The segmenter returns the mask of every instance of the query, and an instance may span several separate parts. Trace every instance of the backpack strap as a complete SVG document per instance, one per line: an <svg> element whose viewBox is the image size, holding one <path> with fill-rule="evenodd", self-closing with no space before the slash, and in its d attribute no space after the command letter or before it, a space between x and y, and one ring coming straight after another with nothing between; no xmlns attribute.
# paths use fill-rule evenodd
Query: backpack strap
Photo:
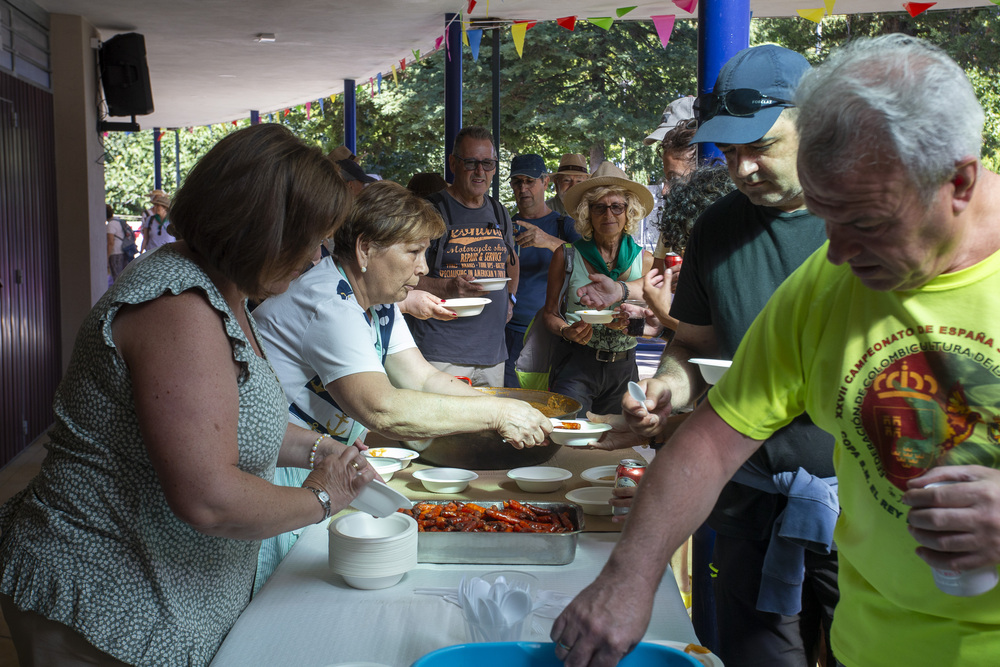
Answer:
<svg viewBox="0 0 1000 667"><path fill-rule="evenodd" d="M517 253L514 247L507 240L508 235L511 231L512 222L510 217L495 199L487 195L486 196L491 204L497 221L497 228L501 233L502 240L508 251L509 262L512 266L517 264Z"/></svg>
<svg viewBox="0 0 1000 667"><path fill-rule="evenodd" d="M573 269L573 265L575 254L575 248L570 242L563 245L565 263L564 270L564 277L559 296L560 312L565 314L565 308L568 296L567 294Z"/></svg>
<svg viewBox="0 0 1000 667"><path fill-rule="evenodd" d="M429 274L436 277L440 275L440 270L443 259L443 255L440 250L443 242L447 242L448 237L450 237L452 213L451 207L450 198L444 195L442 190L428 196L427 200L438 209L442 216L446 229L444 234L440 237L431 240L427 252L427 262L429 269Z"/></svg>

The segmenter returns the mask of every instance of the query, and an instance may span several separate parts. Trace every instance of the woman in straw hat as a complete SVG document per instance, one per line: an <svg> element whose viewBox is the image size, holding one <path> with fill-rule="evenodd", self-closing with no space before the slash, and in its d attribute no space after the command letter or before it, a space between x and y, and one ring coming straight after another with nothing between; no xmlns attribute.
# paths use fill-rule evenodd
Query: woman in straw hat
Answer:
<svg viewBox="0 0 1000 667"><path fill-rule="evenodd" d="M549 269L546 304L541 312L544 325L553 333L560 336L563 343L554 357L550 378L550 389L579 401L583 411L602 413L619 412L621 395L627 390L627 382L639 378L634 354L636 339L624 333L628 317L620 312L607 325L585 323L576 312L583 308L576 294L577 289L591 282L593 274L606 275L620 284L623 296L612 308L629 298L625 281L638 279L651 269L653 254L643 250L630 236L653 205L653 197L647 188L631 180L610 162L604 162L589 179L570 188L563 196L567 210L573 216L582 239L572 244L572 262L565 304L559 301L566 275L567 245L556 250Z"/></svg>

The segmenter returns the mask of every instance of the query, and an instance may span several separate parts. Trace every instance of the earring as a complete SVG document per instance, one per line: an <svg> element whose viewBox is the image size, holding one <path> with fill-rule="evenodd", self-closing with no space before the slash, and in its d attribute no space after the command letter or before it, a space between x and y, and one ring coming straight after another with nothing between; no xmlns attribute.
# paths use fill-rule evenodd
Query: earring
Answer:
<svg viewBox="0 0 1000 667"><path fill-rule="evenodd" d="M362 266L361 268L361 272L364 273L367 271L367 267L366 266Z"/></svg>

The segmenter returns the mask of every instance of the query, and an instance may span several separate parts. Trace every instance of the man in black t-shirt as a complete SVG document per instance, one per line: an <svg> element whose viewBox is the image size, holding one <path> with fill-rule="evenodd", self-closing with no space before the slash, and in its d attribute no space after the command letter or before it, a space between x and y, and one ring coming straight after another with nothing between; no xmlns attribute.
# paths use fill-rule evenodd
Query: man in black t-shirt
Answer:
<svg viewBox="0 0 1000 667"><path fill-rule="evenodd" d="M691 406L708 388L690 358L732 358L747 329L779 284L826 240L824 222L807 212L796 168L798 137L793 121L796 111L790 101L799 80L810 66L801 55L771 44L740 51L720 72L713 94L698 97L699 128L692 142L714 142L725 156L730 175L738 189L712 205L694 225L670 314L680 321L675 337L665 353L654 380L670 386L673 407ZM836 555L805 552L804 562L777 569L778 578L762 575L775 521L786 505L787 497L732 481L725 486L707 522L717 533L713 558L720 656L728 667L804 667L816 664L823 634L828 647L832 613L838 597ZM833 439L803 415L769 439L747 463L766 480L776 473L803 470L820 478L833 478ZM793 581L804 578L801 592L773 580Z"/></svg>

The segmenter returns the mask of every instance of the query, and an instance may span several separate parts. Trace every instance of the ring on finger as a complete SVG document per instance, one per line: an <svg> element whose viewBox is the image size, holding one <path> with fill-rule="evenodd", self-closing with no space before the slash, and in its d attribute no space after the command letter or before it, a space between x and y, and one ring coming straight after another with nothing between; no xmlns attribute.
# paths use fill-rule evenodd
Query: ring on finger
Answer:
<svg viewBox="0 0 1000 667"><path fill-rule="evenodd" d="M356 471L360 472L361 466L361 464L356 460L351 460L351 465L354 469Z"/></svg>
<svg viewBox="0 0 1000 667"><path fill-rule="evenodd" d="M556 642L557 647L558 647L566 651L571 651L572 647L567 645L560 641Z"/></svg>

